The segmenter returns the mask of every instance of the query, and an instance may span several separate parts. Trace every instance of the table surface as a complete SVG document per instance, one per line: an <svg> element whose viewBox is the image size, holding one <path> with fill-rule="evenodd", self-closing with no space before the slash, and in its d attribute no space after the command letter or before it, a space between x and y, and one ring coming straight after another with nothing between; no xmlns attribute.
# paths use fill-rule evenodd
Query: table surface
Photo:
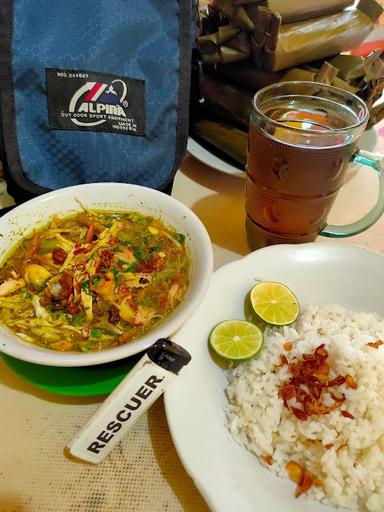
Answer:
<svg viewBox="0 0 384 512"><path fill-rule="evenodd" d="M138 422L123 441L101 465L97 466L74 462L65 457L64 448L67 443L98 407L104 397L84 398L70 398L44 392L30 385L14 374L0 359L0 461L0 512L109 512L113 510L145 512L152 511L185 512L207 512L208 508L184 469L173 446L167 425L162 398L158 400ZM216 268L241 257L249 252L244 234L244 180L215 170L187 154L176 176L172 194L192 209L204 223L212 240ZM340 192L329 221L338 224L354 221L368 211L377 197L377 178L374 173L363 168L353 174ZM341 241L319 238L318 243L345 243L361 245L384 253L384 215L376 224L364 233ZM384 140L379 137L378 150L384 150Z"/></svg>

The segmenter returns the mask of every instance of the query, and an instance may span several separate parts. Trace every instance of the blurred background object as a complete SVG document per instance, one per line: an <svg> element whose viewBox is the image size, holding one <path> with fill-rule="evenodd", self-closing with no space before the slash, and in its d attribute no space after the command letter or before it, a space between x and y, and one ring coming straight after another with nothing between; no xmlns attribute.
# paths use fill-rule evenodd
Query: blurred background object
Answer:
<svg viewBox="0 0 384 512"><path fill-rule="evenodd" d="M304 2L300 0L211 0L199 3L199 20L200 30L194 53L190 135L201 144L237 165L244 166L246 161L248 124L252 97L256 91L275 82L293 80L306 80L330 84L356 94L366 102L370 113L370 126L374 125L384 117L384 107L379 103L384 87L384 65L382 59L383 50L376 34L384 30L380 23L383 12L384 0L319 0L315 2ZM369 43L365 52L361 50Z"/></svg>

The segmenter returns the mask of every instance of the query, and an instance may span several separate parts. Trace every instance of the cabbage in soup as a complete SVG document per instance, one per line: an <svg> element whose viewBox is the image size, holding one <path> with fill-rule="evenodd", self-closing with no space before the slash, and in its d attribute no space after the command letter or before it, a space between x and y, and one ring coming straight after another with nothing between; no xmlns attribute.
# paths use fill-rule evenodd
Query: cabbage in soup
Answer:
<svg viewBox="0 0 384 512"><path fill-rule="evenodd" d="M185 235L164 224L161 220L135 212L124 213L92 211L88 210L66 218L53 217L47 226L23 239L12 252L0 269L0 322L25 341L43 347L59 351L97 351L114 347L130 342L152 329L172 312L182 300L188 287L190 263L185 244Z"/></svg>

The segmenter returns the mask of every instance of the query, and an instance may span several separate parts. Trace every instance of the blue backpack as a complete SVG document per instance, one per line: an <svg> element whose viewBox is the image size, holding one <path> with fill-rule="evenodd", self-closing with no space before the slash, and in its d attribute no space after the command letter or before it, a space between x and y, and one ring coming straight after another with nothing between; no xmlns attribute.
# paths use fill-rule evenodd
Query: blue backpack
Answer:
<svg viewBox="0 0 384 512"><path fill-rule="evenodd" d="M112 181L134 183L170 192L175 172L186 150L194 10L192 1L184 0L96 0L91 2L82 0L0 0L0 154L10 194L19 202L49 190L87 182Z"/></svg>

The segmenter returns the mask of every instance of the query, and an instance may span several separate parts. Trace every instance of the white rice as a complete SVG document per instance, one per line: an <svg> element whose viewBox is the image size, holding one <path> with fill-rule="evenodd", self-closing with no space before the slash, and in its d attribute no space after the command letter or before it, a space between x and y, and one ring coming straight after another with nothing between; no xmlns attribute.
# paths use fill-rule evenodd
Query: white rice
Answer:
<svg viewBox="0 0 384 512"><path fill-rule="evenodd" d="M337 305L308 307L293 325L280 328L268 328L264 334L264 345L258 357L229 371L227 394L229 404L227 412L228 428L236 440L258 456L272 455L273 464L268 467L281 477L287 478L285 467L288 461L293 460L304 466L309 473L322 482L323 486L313 486L305 496L334 506L373 512L384 512L384 345L376 349L366 344L380 339L384 341L384 320L375 314L351 312ZM339 409L327 415L309 417L307 421L300 421L286 408L278 394L278 386L289 379L290 373L287 366L275 369L280 362L280 354L285 353L289 359L314 350L323 342L330 354L327 361L331 369L331 376L350 374L358 383L356 391L343 385L335 389L335 393L344 392L347 399L341 408L349 411L355 418L351 419L342 416ZM283 351L283 343L292 341L294 346L290 352ZM325 449L326 444L333 444L333 448Z"/></svg>

